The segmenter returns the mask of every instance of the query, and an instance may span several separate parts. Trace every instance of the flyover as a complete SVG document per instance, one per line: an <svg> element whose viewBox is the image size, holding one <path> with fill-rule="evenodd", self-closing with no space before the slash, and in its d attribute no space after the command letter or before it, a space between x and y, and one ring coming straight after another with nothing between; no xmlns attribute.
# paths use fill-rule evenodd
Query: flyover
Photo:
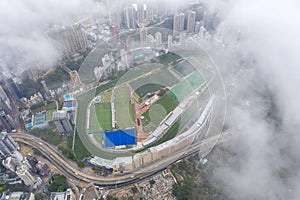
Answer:
<svg viewBox="0 0 300 200"><path fill-rule="evenodd" d="M231 134L230 132L226 132L219 135L212 136L197 143L192 145L189 149L182 149L156 162L150 164L144 167L136 169L135 172L112 175L106 177L100 176L96 176L93 174L89 174L84 172L77 167L76 164L69 160L59 153L57 149L51 145L37 137L24 133L14 133L10 134L15 141L19 142L32 147L39 151L54 165L65 175L70 179L77 180L90 183L91 182L99 186L104 187L113 188L128 185L137 182L154 174L164 169L169 165L184 157L197 152L202 152L211 151L212 147L219 141L223 142L229 138L230 138Z"/></svg>

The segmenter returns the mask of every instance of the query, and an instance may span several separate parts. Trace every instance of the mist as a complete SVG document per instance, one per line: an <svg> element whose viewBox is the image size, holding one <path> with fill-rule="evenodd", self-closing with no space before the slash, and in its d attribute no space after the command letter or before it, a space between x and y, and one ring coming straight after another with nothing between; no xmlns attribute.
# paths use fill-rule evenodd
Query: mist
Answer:
<svg viewBox="0 0 300 200"><path fill-rule="evenodd" d="M54 65L61 58L62 54L46 36L45 32L50 24L66 25L64 26L72 25L77 20L91 16L100 17L106 13L105 8L102 3L91 0L84 1L78 0L69 0L65 1L53 0L42 1L26 0L24 1L13 0L9 1L0 1L0 22L1 26L0 33L0 58L3 64L7 66L10 70L13 69L23 70L27 68L44 68Z"/></svg>
<svg viewBox="0 0 300 200"><path fill-rule="evenodd" d="M300 3L292 0L288 1L271 0L261 1L230 0L209 2L211 9L219 10L226 26L239 31L242 35L239 46L240 53L245 55L241 58L243 62L238 62L237 69L244 68L243 72L235 76L234 89L228 90L227 120L229 128L237 134L237 138L230 142L229 148L237 154L217 169L214 178L223 183L225 192L234 199L300 199L300 188L299 165L300 161L299 150L300 137L299 133L300 119L300 96L297 89L300 85L300 59L298 55L300 44L299 40L300 30L300 14L298 10ZM230 44L231 40L226 42Z"/></svg>
<svg viewBox="0 0 300 200"><path fill-rule="evenodd" d="M224 183L226 193L234 199L300 199L300 178L299 174L300 164L299 148L300 138L300 97L299 93L300 81L300 58L299 54L300 44L299 40L300 34L300 2L295 0L282 1L278 0L254 0L250 1L242 0L205 0L212 10L218 10L226 27L229 27L242 34L242 38L239 42L239 52L244 55L241 59L247 66L237 64L237 69L246 67L245 76L236 77L235 87L228 95L227 122L230 129L235 131L237 138L230 142L230 147L239 154L217 169L213 178ZM107 7L103 2L90 0L67 0L63 1L55 0L40 1L30 0L11 0L0 2L0 60L11 69L23 69L33 67L47 67L53 65L61 58L62 54L44 35L45 27L50 24L71 25L77 20L90 16L102 17L107 14ZM186 4L186 1L179 1L163 0L167 8L175 10ZM233 57L231 55L221 57L213 56L217 63L227 63ZM268 112L272 112L278 117L270 120ZM114 1L109 1L112 8L118 8ZM226 71L226 66L220 66L221 71ZM228 47L234 41L227 40Z"/></svg>

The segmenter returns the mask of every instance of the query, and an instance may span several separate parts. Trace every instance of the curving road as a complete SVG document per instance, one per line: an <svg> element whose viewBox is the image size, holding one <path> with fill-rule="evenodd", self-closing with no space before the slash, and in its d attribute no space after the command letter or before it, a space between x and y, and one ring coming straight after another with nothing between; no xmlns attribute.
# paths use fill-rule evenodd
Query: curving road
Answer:
<svg viewBox="0 0 300 200"><path fill-rule="evenodd" d="M164 169L169 165L176 161L196 152L203 152L211 150L211 146L215 144L220 139L219 135L208 138L200 142L195 144L187 149L182 149L173 154L168 155L167 157L151 164L138 169L134 172L108 176L107 177L97 176L90 174L84 172L74 165L72 161L70 161L60 154L56 148L41 139L31 135L22 133L14 133L10 134L15 141L16 141L32 147L38 150L67 177L72 180L78 181L79 180L86 182L92 182L97 185L104 187L113 188L128 185L139 181L152 175ZM227 138L232 134L228 133L223 133L223 140L229 139Z"/></svg>

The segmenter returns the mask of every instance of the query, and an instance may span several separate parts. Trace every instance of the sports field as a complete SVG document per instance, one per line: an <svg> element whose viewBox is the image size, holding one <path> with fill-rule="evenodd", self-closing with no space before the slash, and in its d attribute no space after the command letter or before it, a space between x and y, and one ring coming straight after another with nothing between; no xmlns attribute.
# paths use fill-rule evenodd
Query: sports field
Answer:
<svg viewBox="0 0 300 200"><path fill-rule="evenodd" d="M122 77L118 82L118 84L120 84L124 83L128 81L130 81L138 77L148 73L152 71L161 67L162 67L162 65L155 63L149 63L141 65L140 65L137 67L133 69L132 69L122 76Z"/></svg>
<svg viewBox="0 0 300 200"><path fill-rule="evenodd" d="M195 72L189 76L183 81L174 87L171 91L176 97L180 102L186 98L193 90L199 87L204 83L204 79L203 78L199 72Z"/></svg>
<svg viewBox="0 0 300 200"><path fill-rule="evenodd" d="M164 65L167 65L176 61L182 58L181 56L175 53L171 52L169 52L169 53L161 55L158 58L160 63Z"/></svg>
<svg viewBox="0 0 300 200"><path fill-rule="evenodd" d="M112 132L105 132L105 137L104 139L105 147L111 147L123 145L129 145L136 144L135 134L134 133L134 129L129 129L131 130L120 130Z"/></svg>
<svg viewBox="0 0 300 200"><path fill-rule="evenodd" d="M133 106L130 105L130 89L126 86L122 86L115 88L114 93L115 113L116 117L117 127L121 129L132 127L136 126L135 125L135 121L133 121L131 116L134 116Z"/></svg>
<svg viewBox="0 0 300 200"><path fill-rule="evenodd" d="M167 114L166 110L165 109L162 105L158 104L154 104L154 105L150 107L149 111L145 112L144 116L144 120L147 120L146 125L144 123L143 130L144 132L149 133L155 130L155 129L165 117Z"/></svg>
<svg viewBox="0 0 300 200"><path fill-rule="evenodd" d="M95 104L91 105L90 110L89 122L89 126L88 129L89 133L98 132L100 129L101 131L101 128L99 122L97 118L96 110L95 109L95 105L93 105Z"/></svg>
<svg viewBox="0 0 300 200"><path fill-rule="evenodd" d="M146 132L150 132L153 131L166 116L172 111L176 108L179 103L174 94L173 96L171 92L170 92L166 94L153 105L151 106L149 110L148 110L143 114L144 118L143 121L144 129L142 129Z"/></svg>
<svg viewBox="0 0 300 200"><path fill-rule="evenodd" d="M176 78L176 77L171 74L168 69L161 69L157 71L156 71L153 73L138 79L134 81L130 82L130 85L136 92L140 97L141 98L143 98L145 94L146 94L149 92L154 92L153 89L157 90L160 87L156 87L160 85L164 87L167 86L171 87L179 82ZM140 87L144 87L143 90L138 88L142 88Z"/></svg>
<svg viewBox="0 0 300 200"><path fill-rule="evenodd" d="M175 65L172 69L181 76L184 77L185 77L190 74L196 71L195 67L187 61L186 60L184 61L179 63Z"/></svg>
<svg viewBox="0 0 300 200"><path fill-rule="evenodd" d="M95 109L97 117L97 121L98 121L102 130L111 130L112 128L112 121L111 108L111 104L109 103L105 104L99 104L95 105Z"/></svg>

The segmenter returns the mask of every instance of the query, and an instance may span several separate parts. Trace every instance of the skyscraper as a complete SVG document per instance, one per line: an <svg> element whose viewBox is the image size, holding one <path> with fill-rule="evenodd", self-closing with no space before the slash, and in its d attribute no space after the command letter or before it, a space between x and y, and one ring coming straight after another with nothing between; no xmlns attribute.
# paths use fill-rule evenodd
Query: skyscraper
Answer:
<svg viewBox="0 0 300 200"><path fill-rule="evenodd" d="M11 156L19 147L11 137L7 134L1 134L0 145L0 159L1 159Z"/></svg>
<svg viewBox="0 0 300 200"><path fill-rule="evenodd" d="M160 32L156 32L155 34L156 46L157 47L161 46L162 44L162 34Z"/></svg>
<svg viewBox="0 0 300 200"><path fill-rule="evenodd" d="M22 95L19 89L15 83L13 79L14 78L8 78L7 82L9 87L8 88L13 95L16 99L20 99L22 96Z"/></svg>
<svg viewBox="0 0 300 200"><path fill-rule="evenodd" d="M140 29L140 41L141 45L145 45L147 42L147 28L143 27Z"/></svg>
<svg viewBox="0 0 300 200"><path fill-rule="evenodd" d="M73 129L69 118L67 112L63 110L58 110L53 113L53 119L57 129L61 135L62 134L73 132L72 131Z"/></svg>
<svg viewBox="0 0 300 200"><path fill-rule="evenodd" d="M137 6L137 21L140 27L145 21L145 4L141 3L138 3Z"/></svg>
<svg viewBox="0 0 300 200"><path fill-rule="evenodd" d="M65 54L73 54L77 52L82 52L86 50L87 46L87 38L86 33L82 31L81 26L77 25L75 26L68 27L60 26L56 26L52 29L47 32L47 35L55 41L59 43L60 48L62 49Z"/></svg>
<svg viewBox="0 0 300 200"><path fill-rule="evenodd" d="M33 186L35 184L36 180L30 173L26 167L25 165L21 165L17 167L16 173L23 181L25 185L29 186Z"/></svg>
<svg viewBox="0 0 300 200"><path fill-rule="evenodd" d="M195 11L194 11L189 11L188 14L187 28L187 32L189 33L193 33L195 30L196 13Z"/></svg>
<svg viewBox="0 0 300 200"><path fill-rule="evenodd" d="M15 126L12 119L9 115L5 113L5 111L0 109L0 120L2 124L2 126L5 130L6 129L7 132L10 132L15 129Z"/></svg>
<svg viewBox="0 0 300 200"><path fill-rule="evenodd" d="M136 28L137 24L136 23L135 11L133 6L131 5L129 5L124 8L123 7L122 18L122 27L126 29L132 29Z"/></svg>
<svg viewBox="0 0 300 200"><path fill-rule="evenodd" d="M119 37L119 33L118 35L119 31L118 28L115 24L111 24L110 26L111 38L111 43L114 44L112 45L116 47L118 45Z"/></svg>
<svg viewBox="0 0 300 200"><path fill-rule="evenodd" d="M175 15L174 14L173 25L173 36L178 36L184 29L184 24L185 14L181 12L179 13Z"/></svg>

